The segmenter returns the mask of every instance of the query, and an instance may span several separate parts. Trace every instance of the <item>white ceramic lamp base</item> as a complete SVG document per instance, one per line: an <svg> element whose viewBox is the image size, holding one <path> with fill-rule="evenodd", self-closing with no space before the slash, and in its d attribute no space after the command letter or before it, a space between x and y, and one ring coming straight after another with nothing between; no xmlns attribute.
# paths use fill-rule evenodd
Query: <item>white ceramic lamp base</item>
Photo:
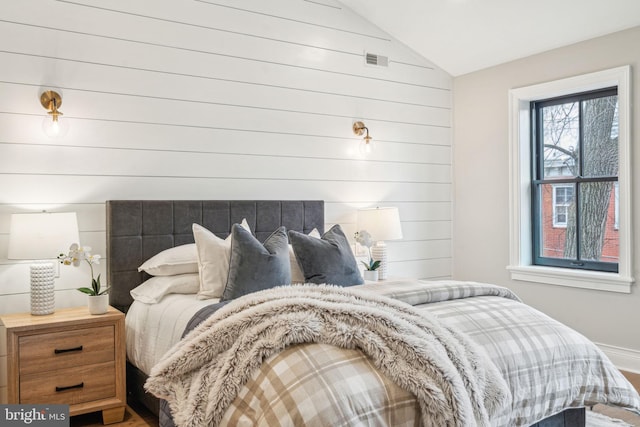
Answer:
<svg viewBox="0 0 640 427"><path fill-rule="evenodd" d="M55 269L53 263L39 263L30 265L31 293L31 314L36 315L45 315L52 314L55 309L55 296L54 287Z"/></svg>
<svg viewBox="0 0 640 427"><path fill-rule="evenodd" d="M371 256L373 260L380 260L380 267L377 269L378 273L378 280L383 280L387 279L388 275L388 265L387 248L386 244L382 241L378 241L375 245L371 247Z"/></svg>

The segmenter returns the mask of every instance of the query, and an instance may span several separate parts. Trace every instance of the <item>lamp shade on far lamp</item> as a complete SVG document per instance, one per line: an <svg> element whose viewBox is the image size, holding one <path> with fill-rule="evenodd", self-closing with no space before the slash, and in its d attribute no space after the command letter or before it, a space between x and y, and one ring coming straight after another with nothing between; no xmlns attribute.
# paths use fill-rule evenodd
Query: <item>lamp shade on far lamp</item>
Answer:
<svg viewBox="0 0 640 427"><path fill-rule="evenodd" d="M403 238L398 209L395 207L378 207L374 208L361 209L357 211L357 222L358 230L367 230L376 243L371 249L371 255L374 260L379 260L381 263L378 276L380 280L388 278L388 263L387 248L385 242L387 240L394 240Z"/></svg>
<svg viewBox="0 0 640 427"><path fill-rule="evenodd" d="M35 315L53 314L55 308L54 293L54 287L55 267L53 262L41 260L55 259L60 253L66 252L71 244L79 242L79 237L76 213L48 213L12 214L9 239L8 259L41 261L31 265L31 313Z"/></svg>

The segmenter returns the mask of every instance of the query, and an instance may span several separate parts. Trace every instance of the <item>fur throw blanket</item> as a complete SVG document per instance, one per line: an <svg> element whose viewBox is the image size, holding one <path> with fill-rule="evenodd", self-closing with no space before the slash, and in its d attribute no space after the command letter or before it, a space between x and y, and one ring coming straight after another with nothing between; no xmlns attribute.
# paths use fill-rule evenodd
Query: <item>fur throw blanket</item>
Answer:
<svg viewBox="0 0 640 427"><path fill-rule="evenodd" d="M511 396L505 382L494 365L479 347L463 334L448 327L436 318L405 303L350 288L308 284L274 288L244 296L221 308L173 347L153 369L145 387L149 392L168 401L177 426L217 425L241 388L266 358L293 344L314 342L363 351L378 369L401 387L415 395L420 407L424 425L451 426L489 426L491 416L501 409Z"/></svg>

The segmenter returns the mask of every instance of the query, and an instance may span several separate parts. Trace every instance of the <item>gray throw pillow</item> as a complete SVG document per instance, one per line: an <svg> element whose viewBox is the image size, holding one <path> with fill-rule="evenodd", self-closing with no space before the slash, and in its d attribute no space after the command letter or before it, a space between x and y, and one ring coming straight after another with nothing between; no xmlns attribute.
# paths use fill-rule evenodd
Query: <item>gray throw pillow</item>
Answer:
<svg viewBox="0 0 640 427"><path fill-rule="evenodd" d="M232 228L231 248L228 279L221 300L222 301L230 300L257 291L291 283L291 273L287 235L285 227L280 227L276 230L265 240L264 244L260 243L251 233L236 223Z"/></svg>
<svg viewBox="0 0 640 427"><path fill-rule="evenodd" d="M319 239L293 230L288 233L294 252L305 278L305 282L320 284L324 283L341 286L349 286L363 284L364 282L358 268L357 263L347 239L339 225L335 225Z"/></svg>

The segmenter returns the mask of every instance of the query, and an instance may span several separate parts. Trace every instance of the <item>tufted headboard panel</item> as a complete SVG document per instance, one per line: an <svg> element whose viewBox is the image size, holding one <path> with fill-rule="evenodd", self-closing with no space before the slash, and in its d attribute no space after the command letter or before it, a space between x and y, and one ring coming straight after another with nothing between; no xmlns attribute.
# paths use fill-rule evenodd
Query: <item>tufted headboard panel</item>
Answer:
<svg viewBox="0 0 640 427"><path fill-rule="evenodd" d="M288 229L308 233L314 228L324 233L324 202L316 200L312 201L274 201L270 200L248 201L221 201L215 200L197 201L145 200L114 200L106 202L107 263L107 283L110 287L110 304L125 313L132 302L130 291L147 279L147 275L137 271L138 267L151 256L171 247L194 242L192 231L192 223L198 223L222 238L228 237L232 225L246 219L256 237L262 242L278 227L282 225Z"/></svg>

